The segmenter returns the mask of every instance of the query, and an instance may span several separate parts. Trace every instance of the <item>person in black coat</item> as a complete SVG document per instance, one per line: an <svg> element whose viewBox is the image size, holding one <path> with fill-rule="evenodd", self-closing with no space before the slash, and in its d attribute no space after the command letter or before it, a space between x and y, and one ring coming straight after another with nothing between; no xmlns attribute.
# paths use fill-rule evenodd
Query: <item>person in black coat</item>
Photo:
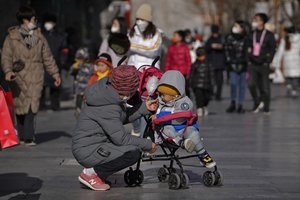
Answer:
<svg viewBox="0 0 300 200"><path fill-rule="evenodd" d="M43 29L43 33L48 43L52 53L60 72L65 66L67 61L68 51L66 37L66 35L57 31L56 26L57 21L56 16L48 13L44 15L43 19L44 25ZM54 110L59 110L60 108L60 98L61 88L59 87L55 87L53 83L54 82L52 77L46 73L45 74L44 85L42 94L41 103L41 107L44 108L46 107L46 88L50 88L50 94L51 108Z"/></svg>
<svg viewBox="0 0 300 200"><path fill-rule="evenodd" d="M248 65L250 77L249 84L249 89L254 102L254 106L253 110L255 114L261 110L266 114L269 114L270 100L270 83L269 79L270 69L270 64L272 60L275 53L276 45L276 41L273 33L265 29L265 24L268 20L268 16L263 13L257 13L254 17L252 24L254 31L249 34L248 41L249 41L248 45L249 61L249 65ZM259 91L259 97L257 91Z"/></svg>
<svg viewBox="0 0 300 200"><path fill-rule="evenodd" d="M207 54L207 58L210 63L211 63L214 70L214 73L216 85L216 97L215 95L216 100L221 100L222 96L223 75L223 72L225 68L225 58L223 41L222 36L219 32L219 26L217 25L212 25L211 30L212 34L210 38L207 41L205 45L205 49Z"/></svg>
<svg viewBox="0 0 300 200"><path fill-rule="evenodd" d="M213 71L214 71L210 63L208 62L207 62L205 50L203 47L200 47L196 49L196 53L197 59L192 65L190 75L190 85L195 95L196 99L197 110L198 116L204 116L208 114L207 106L208 106L210 100L213 93L213 85L214 75Z"/></svg>
<svg viewBox="0 0 300 200"><path fill-rule="evenodd" d="M244 113L245 111L243 107L243 103L245 98L246 76L247 68L247 39L246 26L243 21L236 21L232 28L232 32L226 37L225 44L224 48L225 48L226 61L228 64L228 68L230 80L231 90L231 105L227 108L226 112L231 113L236 111L239 113ZM236 104L238 104L237 110L236 108Z"/></svg>

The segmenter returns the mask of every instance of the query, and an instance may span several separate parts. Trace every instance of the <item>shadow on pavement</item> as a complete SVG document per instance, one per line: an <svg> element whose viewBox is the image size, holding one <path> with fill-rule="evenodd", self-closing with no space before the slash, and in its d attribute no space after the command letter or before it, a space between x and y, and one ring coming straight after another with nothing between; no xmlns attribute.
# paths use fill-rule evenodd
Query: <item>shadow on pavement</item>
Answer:
<svg viewBox="0 0 300 200"><path fill-rule="evenodd" d="M61 137L71 138L72 137L69 133L62 131L50 131L52 132L47 132L37 133L35 136L36 141L38 144L47 142L53 140L57 139Z"/></svg>
<svg viewBox="0 0 300 200"><path fill-rule="evenodd" d="M34 200L39 199L40 194L30 194L37 192L42 186L43 181L41 179L34 177L30 177L25 173L8 173L6 174L0 174L0 181L1 185L0 190L0 197L15 193L23 192L25 194L19 194L16 196L11 198L9 198L14 200L19 199L27 199Z"/></svg>

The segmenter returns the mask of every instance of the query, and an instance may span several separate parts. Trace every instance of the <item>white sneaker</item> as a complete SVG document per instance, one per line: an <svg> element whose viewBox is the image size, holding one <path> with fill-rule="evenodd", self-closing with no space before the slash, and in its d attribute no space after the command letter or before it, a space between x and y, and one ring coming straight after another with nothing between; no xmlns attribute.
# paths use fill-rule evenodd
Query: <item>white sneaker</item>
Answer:
<svg viewBox="0 0 300 200"><path fill-rule="evenodd" d="M140 137L141 133L140 135L140 132L135 132L133 129L131 132L132 137L133 136Z"/></svg>
<svg viewBox="0 0 300 200"><path fill-rule="evenodd" d="M203 115L203 108L199 108L198 107L197 112L198 117L202 117Z"/></svg>
<svg viewBox="0 0 300 200"><path fill-rule="evenodd" d="M293 90L291 91L291 95L293 98L297 97L297 91Z"/></svg>
<svg viewBox="0 0 300 200"><path fill-rule="evenodd" d="M261 101L257 108L253 111L253 113L257 113L261 111L264 107L264 103L262 102Z"/></svg>

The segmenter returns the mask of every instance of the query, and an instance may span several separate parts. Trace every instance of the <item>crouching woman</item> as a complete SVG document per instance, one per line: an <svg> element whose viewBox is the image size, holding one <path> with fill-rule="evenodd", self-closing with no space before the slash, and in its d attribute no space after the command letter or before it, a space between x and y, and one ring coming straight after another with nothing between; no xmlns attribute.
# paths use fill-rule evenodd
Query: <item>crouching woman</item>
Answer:
<svg viewBox="0 0 300 200"><path fill-rule="evenodd" d="M136 163L139 159L142 151L146 151L153 153L156 149L156 145L149 140L133 136L126 132L123 124L133 121L156 110L158 106L158 101L148 101L136 105L131 108L127 107L126 101L136 93L139 82L139 78L138 73L134 66L120 66L112 70L112 76L109 78L104 78L96 82L85 90L85 102L72 138L72 152L77 161L85 168L78 178L80 182L93 190L107 190L111 187L105 182L109 176Z"/></svg>

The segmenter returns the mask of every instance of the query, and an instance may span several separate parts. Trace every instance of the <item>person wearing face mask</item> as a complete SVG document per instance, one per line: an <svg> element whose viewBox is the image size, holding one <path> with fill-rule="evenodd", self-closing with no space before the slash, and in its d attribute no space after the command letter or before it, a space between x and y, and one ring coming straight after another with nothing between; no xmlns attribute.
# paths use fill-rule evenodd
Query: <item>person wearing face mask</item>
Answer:
<svg viewBox="0 0 300 200"><path fill-rule="evenodd" d="M197 108L197 113L199 117L203 117L208 115L208 111L207 107L212 96L213 92L213 86L214 78L213 69L210 63L208 62L207 61L205 49L204 47L197 47L196 52L197 59L192 65L190 75L190 85L195 95L196 102Z"/></svg>
<svg viewBox="0 0 300 200"><path fill-rule="evenodd" d="M254 16L252 24L253 32L250 33L248 41L249 41L248 46L249 62L248 67L250 78L248 85L250 92L254 102L253 112L256 113L263 111L265 115L269 115L270 111L270 80L269 82L270 64L274 56L276 47L276 41L273 33L265 29L265 25L268 20L268 16L263 13L258 13Z"/></svg>
<svg viewBox="0 0 300 200"><path fill-rule="evenodd" d="M63 70L66 65L67 59L67 53L68 51L66 38L65 34L58 32L56 28L57 24L57 19L55 15L49 13L45 13L43 17L43 22L44 26L42 29L44 35L49 45L50 49L58 67L59 67L59 73ZM46 98L46 93L48 89L50 91L50 95L51 109L55 111L60 109L60 99L61 89L60 87L56 87L53 83L53 78L47 73L45 73L44 81L44 85L42 93L41 104L40 106L43 110L43 108L47 109L46 103L47 99Z"/></svg>
<svg viewBox="0 0 300 200"><path fill-rule="evenodd" d="M241 21L236 21L232 27L232 31L226 38L224 47L225 49L226 61L228 65L228 69L229 73L231 89L231 104L226 110L227 113L231 113L237 111L237 113L244 113L245 111L243 107L243 103L245 98L246 76L247 66L247 38L246 27L245 22Z"/></svg>
<svg viewBox="0 0 300 200"><path fill-rule="evenodd" d="M156 57L161 55L162 41L162 32L153 24L152 19L152 7L148 4L142 4L138 9L136 15L136 21L129 33L129 38L131 45L129 53L129 57L128 64L133 65L137 68L143 65L150 65ZM159 68L161 62L157 62L155 66Z"/></svg>
<svg viewBox="0 0 300 200"><path fill-rule="evenodd" d="M105 53L109 54L112 60L112 66L117 67L118 63L122 58L123 56L127 56L129 48L130 48L130 44L129 40L127 36L127 24L125 18L121 17L117 17L113 19L109 34L107 38L104 38L100 47L98 55L99 56L104 53Z"/></svg>
<svg viewBox="0 0 300 200"><path fill-rule="evenodd" d="M162 44L162 31L155 26L152 21L152 7L148 4L142 4L138 9L136 13L136 19L135 23L129 32L128 36L130 41L130 47L128 60L128 64L135 66L137 69L144 65L151 65L151 64L157 56L161 56ZM132 134L138 136L143 132L146 125L145 121L143 119L139 119L133 123L133 127ZM160 62L158 61L154 67L160 68Z"/></svg>
<svg viewBox="0 0 300 200"><path fill-rule="evenodd" d="M180 30L179 30L173 33L172 42L171 46L169 46L168 51L166 56L166 60L164 69L165 71L172 70L177 70L181 72L184 76L186 81L186 89L187 95L188 97L190 95L189 90L189 86L188 81L190 73L191 65L191 61L190 50L187 44L185 42L184 44L185 32Z"/></svg>
<svg viewBox="0 0 300 200"><path fill-rule="evenodd" d="M158 100L152 101L148 99L144 102L139 104L134 104L132 108L128 107L127 100L131 98L137 90L139 83L139 77L138 72L134 66L122 65L112 69L111 73L111 77L106 77L96 82L86 89L84 94L85 101L72 137L72 152L76 160L85 168L78 178L81 183L93 190L104 191L110 188L106 181L113 174L136 163L140 158L142 150L152 153L156 151L156 145L150 140L133 136L126 132L123 124L128 123L136 119L148 114L154 113L158 107Z"/></svg>
<svg viewBox="0 0 300 200"><path fill-rule="evenodd" d="M52 54L47 41L36 24L35 12L30 6L21 6L16 16L20 25L8 29L8 35L4 41L2 55L1 57L2 69L5 74L5 79L10 83L10 87L13 93L15 110L17 116L18 134L20 141L28 146L36 146L34 134L34 119L39 109L40 99L44 81L44 69L53 77L54 84L57 88L61 83L59 71ZM15 68L17 63L23 67L16 70Z"/></svg>
<svg viewBox="0 0 300 200"><path fill-rule="evenodd" d="M207 55L208 63L209 61L212 65L214 69L215 80L216 84L215 99L219 102L222 98L223 76L225 75L223 74L225 67L226 62L225 64L224 42L222 35L220 34L219 27L219 26L215 24L211 26L211 30L212 34L205 44L205 48Z"/></svg>

